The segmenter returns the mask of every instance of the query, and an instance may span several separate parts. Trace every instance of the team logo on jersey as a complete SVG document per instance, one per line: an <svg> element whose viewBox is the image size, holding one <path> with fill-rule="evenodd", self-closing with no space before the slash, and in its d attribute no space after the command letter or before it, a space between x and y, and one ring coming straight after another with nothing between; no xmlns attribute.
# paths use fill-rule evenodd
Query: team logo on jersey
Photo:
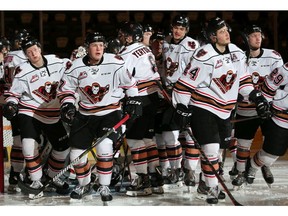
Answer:
<svg viewBox="0 0 288 216"><path fill-rule="evenodd" d="M44 71L40 71L40 76L43 77L47 76L47 71L45 69Z"/></svg>
<svg viewBox="0 0 288 216"><path fill-rule="evenodd" d="M85 95L90 102L94 104L94 103L101 102L103 98L109 91L110 86L108 83L105 87L101 87L99 83L95 82L90 86L80 87L81 92Z"/></svg>
<svg viewBox="0 0 288 216"><path fill-rule="evenodd" d="M32 92L43 100L47 103L48 103L52 100L56 98L56 92L59 82L52 82L46 81L48 82L45 82L44 86L41 86L37 89L32 91Z"/></svg>
<svg viewBox="0 0 288 216"><path fill-rule="evenodd" d="M193 41L188 41L188 46L192 48L193 49L197 48L196 47L196 43Z"/></svg>
<svg viewBox="0 0 288 216"><path fill-rule="evenodd" d="M83 71L82 73L81 71L78 77L78 80L84 79L88 77L86 76L88 76L86 71Z"/></svg>
<svg viewBox="0 0 288 216"><path fill-rule="evenodd" d="M170 45L169 47L169 51L172 52L173 52L174 48L174 47Z"/></svg>
<svg viewBox="0 0 288 216"><path fill-rule="evenodd" d="M174 72L178 70L179 64L178 62L173 62L173 61L169 56L166 60L166 74L167 76L171 76L175 73Z"/></svg>
<svg viewBox="0 0 288 216"><path fill-rule="evenodd" d="M215 67L215 69L219 68L223 66L223 62L220 58L219 60L217 60Z"/></svg>
<svg viewBox="0 0 288 216"><path fill-rule="evenodd" d="M39 80L39 76L36 74L32 76L30 80L30 83L32 83L38 80Z"/></svg>
<svg viewBox="0 0 288 216"><path fill-rule="evenodd" d="M224 94L231 89L232 86L235 81L235 80L237 76L238 75L234 74L232 70L230 70L225 74L223 75L219 78L213 78L213 80L220 89L222 92Z"/></svg>
<svg viewBox="0 0 288 216"><path fill-rule="evenodd" d="M233 53L230 55L231 57L232 62L236 62L238 59L237 55L234 53Z"/></svg>
<svg viewBox="0 0 288 216"><path fill-rule="evenodd" d="M250 61L249 62L249 66L255 66L253 67L257 66L258 61L252 60Z"/></svg>
<svg viewBox="0 0 288 216"><path fill-rule="evenodd" d="M97 68L92 67L94 68L91 68L92 75L96 75L99 71L99 70L98 66Z"/></svg>
<svg viewBox="0 0 288 216"><path fill-rule="evenodd" d="M260 85L264 82L264 77L260 76L261 75L257 72L253 72L252 75L252 82L254 86L255 89L260 89Z"/></svg>

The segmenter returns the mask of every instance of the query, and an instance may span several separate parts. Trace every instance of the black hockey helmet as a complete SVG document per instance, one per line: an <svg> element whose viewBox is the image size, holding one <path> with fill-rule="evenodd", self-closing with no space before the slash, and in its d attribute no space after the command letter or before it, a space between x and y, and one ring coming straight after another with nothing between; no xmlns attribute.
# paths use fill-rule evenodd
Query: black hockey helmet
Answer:
<svg viewBox="0 0 288 216"><path fill-rule="evenodd" d="M124 34L125 38L129 36L133 36L132 37L133 42L138 42L142 40L143 34L143 29L142 25L136 22L126 22L121 26L120 31L120 32Z"/></svg>
<svg viewBox="0 0 288 216"><path fill-rule="evenodd" d="M107 50L105 50L109 53L118 54L121 48L121 43L119 39L115 38L109 40L107 46Z"/></svg>
<svg viewBox="0 0 288 216"><path fill-rule="evenodd" d="M90 32L86 35L85 44L88 47L91 43L96 42L103 42L105 47L106 47L106 41L104 36L99 32Z"/></svg>
<svg viewBox="0 0 288 216"><path fill-rule="evenodd" d="M17 30L15 35L14 42L14 43L18 42L18 43L21 48L22 41L29 36L30 36L29 32L25 29L20 29L22 30Z"/></svg>
<svg viewBox="0 0 288 216"><path fill-rule="evenodd" d="M181 26L186 28L188 32L189 30L189 28L190 26L188 17L181 15L177 15L173 18L172 23L172 27L175 26Z"/></svg>
<svg viewBox="0 0 288 216"><path fill-rule="evenodd" d="M250 34L257 32L260 32L262 36L263 40L264 39L264 35L262 30L261 27L257 26L259 25L251 24L253 25L246 26L244 30L244 33L247 38Z"/></svg>
<svg viewBox="0 0 288 216"><path fill-rule="evenodd" d="M154 32L153 28L150 24L147 24L143 25L143 32L152 32L153 33Z"/></svg>
<svg viewBox="0 0 288 216"><path fill-rule="evenodd" d="M1 53L3 49L6 48L7 52L10 51L11 45L10 41L5 37L1 37L0 40L0 51Z"/></svg>
<svg viewBox="0 0 288 216"><path fill-rule="evenodd" d="M163 31L156 31L151 37L152 40L156 39L159 40L164 40L165 39L165 35Z"/></svg>
<svg viewBox="0 0 288 216"><path fill-rule="evenodd" d="M35 38L31 36L27 36L26 38L22 40L22 42L21 46L23 51L26 52L27 49L32 46L37 45L39 47L41 47L40 42Z"/></svg>
<svg viewBox="0 0 288 216"><path fill-rule="evenodd" d="M209 41L210 41L210 36L216 36L216 34L217 30L218 30L224 27L225 26L227 27L229 32L231 32L231 29L229 25L222 19L218 17L217 17L210 19L207 24L206 28L205 28L203 33L204 33L205 38Z"/></svg>

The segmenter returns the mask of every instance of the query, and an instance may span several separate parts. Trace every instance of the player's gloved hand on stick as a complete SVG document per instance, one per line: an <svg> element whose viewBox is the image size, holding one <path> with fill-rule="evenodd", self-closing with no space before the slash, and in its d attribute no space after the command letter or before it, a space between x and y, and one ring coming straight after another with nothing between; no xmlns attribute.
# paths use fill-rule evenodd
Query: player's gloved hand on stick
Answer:
<svg viewBox="0 0 288 216"><path fill-rule="evenodd" d="M60 109L61 120L66 123L71 124L75 116L76 112L76 108L74 104L70 103L63 103Z"/></svg>
<svg viewBox="0 0 288 216"><path fill-rule="evenodd" d="M137 97L128 97L128 99L126 101L124 108L124 113L130 115L130 119L133 120L134 120L139 117L142 116L142 101L140 97L136 96Z"/></svg>
<svg viewBox="0 0 288 216"><path fill-rule="evenodd" d="M179 125L182 128L186 128L189 124L191 120L192 112L192 106L188 106L188 107L180 103L178 103L176 107L174 118L175 123Z"/></svg>
<svg viewBox="0 0 288 216"><path fill-rule="evenodd" d="M249 95L249 100L255 103L256 105L256 110L259 117L263 119L267 119L271 118L271 114L269 102L265 99L261 92L257 90L253 90Z"/></svg>
<svg viewBox="0 0 288 216"><path fill-rule="evenodd" d="M13 117L17 115L19 110L18 106L19 105L15 103L10 101L3 105L3 115L6 119L10 121L10 119L11 121Z"/></svg>

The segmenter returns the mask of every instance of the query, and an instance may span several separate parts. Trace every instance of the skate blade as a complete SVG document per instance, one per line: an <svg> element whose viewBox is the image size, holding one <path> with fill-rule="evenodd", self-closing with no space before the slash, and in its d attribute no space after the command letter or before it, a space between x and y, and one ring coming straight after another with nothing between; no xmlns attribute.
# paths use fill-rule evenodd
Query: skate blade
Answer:
<svg viewBox="0 0 288 216"><path fill-rule="evenodd" d="M141 196L145 196L152 195L152 191L151 188L145 188L144 190L140 191L126 191L126 195L129 196L136 197Z"/></svg>
<svg viewBox="0 0 288 216"><path fill-rule="evenodd" d="M232 187L231 191L238 191L244 188L244 185L238 186L233 185L233 189Z"/></svg>
<svg viewBox="0 0 288 216"><path fill-rule="evenodd" d="M203 194L197 193L196 198L195 196L196 199L206 201L207 197L207 195Z"/></svg>
<svg viewBox="0 0 288 216"><path fill-rule="evenodd" d="M169 190L177 188L179 188L183 187L183 183L179 181L180 182L178 182L174 184L164 184L163 187L164 190Z"/></svg>
<svg viewBox="0 0 288 216"><path fill-rule="evenodd" d="M152 187L151 189L153 194L164 194L164 190L162 186L158 187Z"/></svg>
<svg viewBox="0 0 288 216"><path fill-rule="evenodd" d="M43 190L42 192L39 192L41 193L34 195L36 194L30 194L28 195L29 199L36 200L34 199L38 199L44 196Z"/></svg>
<svg viewBox="0 0 288 216"><path fill-rule="evenodd" d="M108 206L108 201L103 201L103 206Z"/></svg>
<svg viewBox="0 0 288 216"><path fill-rule="evenodd" d="M238 175L233 176L235 175L230 175L230 180L233 181L237 176Z"/></svg>
<svg viewBox="0 0 288 216"><path fill-rule="evenodd" d="M9 185L7 189L7 190L9 194L13 194L21 192L21 189L16 185Z"/></svg>
<svg viewBox="0 0 288 216"><path fill-rule="evenodd" d="M272 184L267 183L267 186L270 188L268 189L272 189Z"/></svg>

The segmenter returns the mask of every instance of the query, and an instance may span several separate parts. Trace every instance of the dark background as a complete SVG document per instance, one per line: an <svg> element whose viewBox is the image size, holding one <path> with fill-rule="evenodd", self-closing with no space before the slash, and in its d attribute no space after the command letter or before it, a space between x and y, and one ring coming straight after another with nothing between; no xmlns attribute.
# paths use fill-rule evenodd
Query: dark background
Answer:
<svg viewBox="0 0 288 216"><path fill-rule="evenodd" d="M121 23L125 21L137 21L143 24L151 24L155 30L159 29L169 34L171 21L176 14L183 14L188 16L190 20L190 27L189 36L198 39L201 35L201 30L207 20L215 16L218 16L226 20L230 25L232 29L231 36L231 41L243 49L245 49L239 33L247 24L258 24L264 32L265 36L262 46L266 48L274 49L282 55L284 62L288 61L287 43L288 37L288 28L286 24L288 20L288 15L287 11L139 11L135 11L1 11L0 23L1 36L6 36L12 43L16 30L24 28L33 33L41 42L44 53L53 53L63 57L70 57L71 51L83 44L84 39L87 32L92 30L99 31L106 36L106 38L116 37L118 29Z"/></svg>

